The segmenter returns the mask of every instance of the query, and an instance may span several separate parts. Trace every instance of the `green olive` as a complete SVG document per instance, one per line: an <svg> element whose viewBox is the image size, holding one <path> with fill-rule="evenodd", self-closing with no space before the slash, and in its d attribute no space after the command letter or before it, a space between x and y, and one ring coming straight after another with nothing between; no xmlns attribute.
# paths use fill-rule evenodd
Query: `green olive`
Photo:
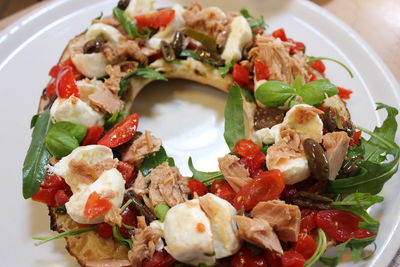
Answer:
<svg viewBox="0 0 400 267"><path fill-rule="evenodd" d="M309 167L311 172L316 179L321 180L327 180L329 176L329 165L325 152L320 144L315 141L312 139L308 138L303 141L303 145L304 149L308 162Z"/></svg>

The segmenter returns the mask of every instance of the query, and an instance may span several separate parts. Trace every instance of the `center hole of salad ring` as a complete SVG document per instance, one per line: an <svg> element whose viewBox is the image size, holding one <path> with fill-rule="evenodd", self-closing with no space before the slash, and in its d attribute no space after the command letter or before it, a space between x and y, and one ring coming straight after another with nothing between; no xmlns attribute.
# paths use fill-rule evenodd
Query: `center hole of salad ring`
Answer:
<svg viewBox="0 0 400 267"><path fill-rule="evenodd" d="M222 156L229 152L229 150L223 138L224 128L224 109L227 95L215 88L189 81L173 79L166 82L159 81L153 82L145 87L134 100L131 112L136 112L140 115L139 127L139 131L150 130L154 136L161 138L163 144L169 156L173 157L177 166L183 175L191 175L188 165L188 158L191 156L196 167L205 171L212 171L218 169L218 165L217 158Z"/></svg>

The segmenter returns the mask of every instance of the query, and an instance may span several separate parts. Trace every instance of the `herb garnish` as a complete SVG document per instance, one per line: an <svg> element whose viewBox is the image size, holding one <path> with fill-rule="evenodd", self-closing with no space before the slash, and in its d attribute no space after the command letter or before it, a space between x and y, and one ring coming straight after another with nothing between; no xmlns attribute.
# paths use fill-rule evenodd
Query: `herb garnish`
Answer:
<svg viewBox="0 0 400 267"><path fill-rule="evenodd" d="M135 24L132 23L129 19L125 17L124 12L123 10L117 7L116 6L113 10L113 15L115 16L129 36L136 38L149 38L152 32L151 29L146 27L142 28L146 33L145 34L141 34L138 30Z"/></svg>
<svg viewBox="0 0 400 267"><path fill-rule="evenodd" d="M119 229L118 225L114 225L112 229L113 231L113 237L117 240L119 241L130 249L132 249L132 245L133 243L131 238L127 238L123 237L119 231Z"/></svg>
<svg viewBox="0 0 400 267"><path fill-rule="evenodd" d="M131 72L127 74L121 79L120 84L120 89L118 93L119 96L121 96L127 91L128 87L128 82L130 78L136 75L146 79L150 79L167 81L168 79L159 72L154 69L150 68L146 68L142 67L144 68L138 68L134 71Z"/></svg>
<svg viewBox="0 0 400 267"><path fill-rule="evenodd" d="M349 74L352 79L354 76L350 69L344 64L341 62L337 60L331 58L325 57L318 57L308 56L308 60L307 63L310 63L321 60L326 60L334 62L338 64L344 68Z"/></svg>
<svg viewBox="0 0 400 267"><path fill-rule="evenodd" d="M327 240L324 231L319 228L317 229L318 237L318 241L317 246L313 255L305 262L304 267L309 267L313 265L316 261L318 261L325 251L327 247Z"/></svg>
<svg viewBox="0 0 400 267"><path fill-rule="evenodd" d="M246 138L245 134L245 130L243 110L243 104L242 89L237 83L233 83L229 90L224 114L225 118L224 137L227 144L231 151L238 140Z"/></svg>
<svg viewBox="0 0 400 267"><path fill-rule="evenodd" d="M266 26L266 24L264 20L264 18L262 15L260 18L256 18L251 15L247 9L243 8L240 11L240 12L247 21L249 23L250 27L253 31L256 31L261 28L265 28Z"/></svg>
<svg viewBox="0 0 400 267"><path fill-rule="evenodd" d="M140 170L144 176L146 176L155 168L165 162L169 162L169 166L175 166L175 164L173 158L169 157L168 156L164 148L161 146L159 150L156 152L146 157L143 162L140 168Z"/></svg>
<svg viewBox="0 0 400 267"><path fill-rule="evenodd" d="M230 72L233 67L235 63L235 62L233 59L229 64L218 68L220 74L222 78L225 78L228 73Z"/></svg>
<svg viewBox="0 0 400 267"><path fill-rule="evenodd" d="M94 226L90 227L82 228L66 231L66 232L59 233L55 235L48 237L32 237L32 239L37 240L42 240L33 244L36 246L38 246L53 240L59 239L65 237L72 236L87 232L95 230L97 228Z"/></svg>
<svg viewBox="0 0 400 267"><path fill-rule="evenodd" d="M212 184L214 180L220 179L223 180L224 178L223 174L219 171L211 172L205 172L199 171L194 167L191 156L190 158L189 156L188 165L190 170L193 174L192 178L199 180L201 182L207 186L211 185Z"/></svg>
<svg viewBox="0 0 400 267"><path fill-rule="evenodd" d="M113 128L112 127L123 119L124 119L126 115L124 111L120 111L113 113L113 115L106 120L104 126L105 130Z"/></svg>

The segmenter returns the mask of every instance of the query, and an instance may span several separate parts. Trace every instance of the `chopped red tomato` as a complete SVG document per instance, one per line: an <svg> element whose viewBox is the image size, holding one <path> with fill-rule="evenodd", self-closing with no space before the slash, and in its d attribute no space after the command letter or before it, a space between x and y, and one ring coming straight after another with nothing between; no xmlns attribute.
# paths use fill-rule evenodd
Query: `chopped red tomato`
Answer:
<svg viewBox="0 0 400 267"><path fill-rule="evenodd" d="M54 189L64 189L70 187L66 183L64 179L56 175L47 175L41 184L41 187L49 189L51 188Z"/></svg>
<svg viewBox="0 0 400 267"><path fill-rule="evenodd" d="M119 161L117 166L117 170L121 173L126 183L129 183L133 177L134 169L133 165L130 164L122 161Z"/></svg>
<svg viewBox="0 0 400 267"><path fill-rule="evenodd" d="M102 126L94 126L87 129L87 133L85 137L82 142L82 146L90 145L95 144L98 142L101 137L103 133L104 129Z"/></svg>
<svg viewBox="0 0 400 267"><path fill-rule="evenodd" d="M305 233L300 233L298 239L299 240L295 243L294 250L296 251L303 255L303 256L306 260L310 258L314 253L316 248L316 244L313 238L309 235Z"/></svg>
<svg viewBox="0 0 400 267"><path fill-rule="evenodd" d="M266 258L262 256L264 255L253 256L252 253L251 249L245 246L243 246L241 250L233 256L232 260L231 261L231 266L234 267L252 267L263 266L267 266L267 262Z"/></svg>
<svg viewBox="0 0 400 267"><path fill-rule="evenodd" d="M111 209L112 205L110 201L107 199L101 197L98 193L94 192L92 193L91 193L86 203L84 211L84 217L88 219L89 220L91 220L100 216L104 214Z"/></svg>
<svg viewBox="0 0 400 267"><path fill-rule="evenodd" d="M138 215L136 211L133 207L129 206L122 212L121 217L122 215L122 223L128 226L136 227L137 225L137 217ZM122 225L119 229L120 233L126 238L130 238L134 233L132 229L128 229L123 226Z"/></svg>
<svg viewBox="0 0 400 267"><path fill-rule="evenodd" d="M275 254L270 251L265 251L264 256L266 258L267 264L268 267L280 267L282 266L281 262L281 258L276 254Z"/></svg>
<svg viewBox="0 0 400 267"><path fill-rule="evenodd" d="M288 41L292 43L294 45L290 47L289 54L292 55L299 51L299 52L303 52L304 54L305 50L305 46L304 43L300 42L293 41L292 39L288 39Z"/></svg>
<svg viewBox="0 0 400 267"><path fill-rule="evenodd" d="M323 230L327 235L339 241L344 242L352 238L356 238L361 239L369 237L375 234L359 227L359 223L363 220L351 212L343 210L323 210L318 212L316 218L317 226Z"/></svg>
<svg viewBox="0 0 400 267"><path fill-rule="evenodd" d="M350 99L350 95L354 92L351 90L340 87L337 87L339 91L338 94L340 98L348 100L346 99Z"/></svg>
<svg viewBox="0 0 400 267"><path fill-rule="evenodd" d="M96 225L96 230L99 235L103 238L108 238L112 236L113 232L112 226L104 222Z"/></svg>
<svg viewBox="0 0 400 267"><path fill-rule="evenodd" d="M308 74L310 76L309 81L314 81L318 80L318 79L315 74L309 71Z"/></svg>
<svg viewBox="0 0 400 267"><path fill-rule="evenodd" d="M286 42L288 40L286 36L285 30L282 27L281 29L275 30L272 34L272 36L276 38L280 38L282 40L280 41L284 41Z"/></svg>
<svg viewBox="0 0 400 267"><path fill-rule="evenodd" d="M361 144L360 138L361 138L362 131L358 131L354 132L352 139L350 141L350 145L353 146L355 145L360 146Z"/></svg>
<svg viewBox="0 0 400 267"><path fill-rule="evenodd" d="M176 260L164 250L162 251L156 251L151 259L147 260L146 259L143 263L143 267L167 267L173 264Z"/></svg>
<svg viewBox="0 0 400 267"><path fill-rule="evenodd" d="M57 83L57 79L58 75L63 67L71 67L75 77L76 76L80 73L77 72L75 67L70 57L68 59L64 61L59 64L54 66L50 69L49 74L53 79L51 80L46 88L46 94L49 98L53 96L56 92Z"/></svg>
<svg viewBox="0 0 400 267"><path fill-rule="evenodd" d="M301 217L300 232L306 233L310 233L311 231L317 227L316 220L316 216L319 210L305 209L301 211Z"/></svg>
<svg viewBox="0 0 400 267"><path fill-rule="evenodd" d="M252 209L259 202L272 200L278 198L282 192L285 186L283 175L279 170L271 170L262 172L256 176L253 180L248 183L238 192L233 201L233 206L238 210L243 207L246 211Z"/></svg>
<svg viewBox="0 0 400 267"><path fill-rule="evenodd" d="M233 67L232 75L234 82L235 82L241 87L246 87L250 82L250 75L248 69L243 66L239 64L235 64Z"/></svg>
<svg viewBox="0 0 400 267"><path fill-rule="evenodd" d="M50 98L56 93L56 81L55 79L51 79L53 80L47 85L46 90L46 96Z"/></svg>
<svg viewBox="0 0 400 267"><path fill-rule="evenodd" d="M321 73L324 73L325 71L325 67L324 63L320 60L319 60L312 62L311 65L314 69Z"/></svg>
<svg viewBox="0 0 400 267"><path fill-rule="evenodd" d="M268 67L262 62L257 60L254 62L255 70L255 77L256 81L265 80L269 80L269 71Z"/></svg>
<svg viewBox="0 0 400 267"><path fill-rule="evenodd" d="M51 189L43 188L39 188L39 190L32 196L32 200L44 203L51 207L56 207L55 196L56 192L60 189L54 188L49 188Z"/></svg>
<svg viewBox="0 0 400 267"><path fill-rule="evenodd" d="M232 202L236 194L236 193L226 180L214 180L214 181L211 186L211 193L212 193L219 197L228 201L228 202Z"/></svg>
<svg viewBox="0 0 400 267"><path fill-rule="evenodd" d="M56 206L62 206L69 201L70 197L71 196L68 196L65 190L64 190L61 189L56 192L54 197Z"/></svg>
<svg viewBox="0 0 400 267"><path fill-rule="evenodd" d="M303 267L305 262L305 260L303 256L299 252L293 251L285 251L281 258L282 266L283 267Z"/></svg>
<svg viewBox="0 0 400 267"><path fill-rule="evenodd" d="M175 16L175 10L171 9L164 9L166 10L161 10L154 13L135 16L136 21L138 26L141 27L148 27L156 29L163 27L167 25L172 21Z"/></svg>
<svg viewBox="0 0 400 267"><path fill-rule="evenodd" d="M103 145L112 148L119 146L127 142L132 139L136 132L138 125L139 116L136 112L123 120L117 124L104 135L98 142L99 145Z"/></svg>
<svg viewBox="0 0 400 267"><path fill-rule="evenodd" d="M77 86L75 82L74 71L73 73L73 68L69 66L65 66L60 69L60 70L57 76L56 81L56 89L57 95L61 98L68 98L71 96L79 97L79 91Z"/></svg>
<svg viewBox="0 0 400 267"><path fill-rule="evenodd" d="M196 179L190 179L188 182L188 186L193 196L195 192L198 196L202 196L208 193L208 189L207 188L203 183Z"/></svg>
<svg viewBox="0 0 400 267"><path fill-rule="evenodd" d="M252 141L247 139L239 139L241 140L237 141L234 147L233 151L241 157L246 157L250 156L255 153L259 151L260 151L260 147Z"/></svg>
<svg viewBox="0 0 400 267"><path fill-rule="evenodd" d="M254 178L256 176L260 173L264 171L263 166L264 163L266 159L264 152L258 151L257 152L247 157L244 157L240 159L240 163L244 165L248 170L250 175L250 177Z"/></svg>

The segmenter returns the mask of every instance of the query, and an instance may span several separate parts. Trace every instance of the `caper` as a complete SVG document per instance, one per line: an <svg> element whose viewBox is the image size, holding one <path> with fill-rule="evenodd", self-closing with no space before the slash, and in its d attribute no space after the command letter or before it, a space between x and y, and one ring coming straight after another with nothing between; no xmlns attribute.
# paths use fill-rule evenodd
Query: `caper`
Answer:
<svg viewBox="0 0 400 267"><path fill-rule="evenodd" d="M308 162L309 167L311 172L316 179L321 180L327 180L329 176L329 164L325 153L321 145L312 139L308 138L303 141L303 145L304 149Z"/></svg>
<svg viewBox="0 0 400 267"><path fill-rule="evenodd" d="M83 48L85 54L88 54L100 52L100 50L104 43L104 39L100 36L86 42Z"/></svg>
<svg viewBox="0 0 400 267"><path fill-rule="evenodd" d="M171 45L164 41L161 41L160 46L161 46L161 50L163 55L163 57L167 62L171 62L175 60L176 58L174 50Z"/></svg>
<svg viewBox="0 0 400 267"><path fill-rule="evenodd" d="M120 0L118 3L117 7L123 10L125 10L128 6L130 2L130 0Z"/></svg>
<svg viewBox="0 0 400 267"><path fill-rule="evenodd" d="M171 45L175 53L175 55L180 55L184 47L183 47L184 45L185 37L183 33L178 31L178 32L175 33L173 40L170 45Z"/></svg>

